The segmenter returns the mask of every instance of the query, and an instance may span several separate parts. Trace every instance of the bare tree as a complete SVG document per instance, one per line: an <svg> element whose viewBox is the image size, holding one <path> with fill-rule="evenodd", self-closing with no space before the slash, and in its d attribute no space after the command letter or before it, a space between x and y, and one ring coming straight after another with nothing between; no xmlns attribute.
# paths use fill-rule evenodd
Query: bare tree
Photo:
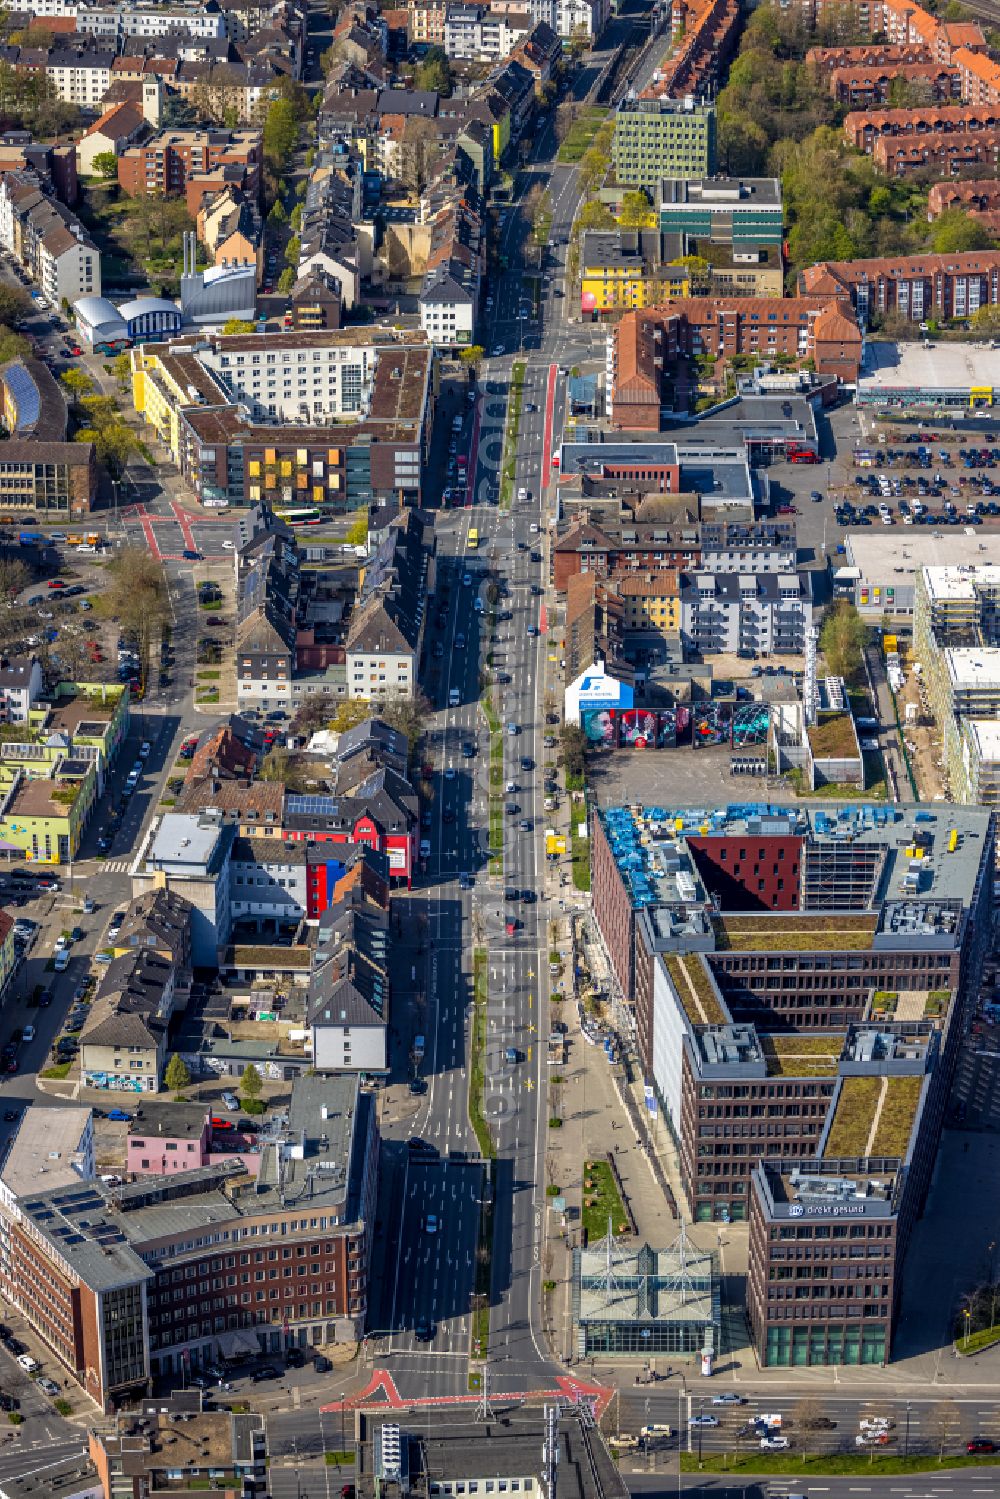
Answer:
<svg viewBox="0 0 1000 1499"><path fill-rule="evenodd" d="M795 1407L795 1421L802 1433L800 1440L803 1452L808 1450L812 1439L804 1434L827 1429L830 1423L823 1402L815 1397L807 1397L798 1401Z"/></svg>
<svg viewBox="0 0 1000 1499"><path fill-rule="evenodd" d="M931 1440L938 1449L939 1462L943 1461L945 1450L953 1444L961 1427L961 1414L957 1403L952 1400L942 1400L931 1406L922 1421Z"/></svg>

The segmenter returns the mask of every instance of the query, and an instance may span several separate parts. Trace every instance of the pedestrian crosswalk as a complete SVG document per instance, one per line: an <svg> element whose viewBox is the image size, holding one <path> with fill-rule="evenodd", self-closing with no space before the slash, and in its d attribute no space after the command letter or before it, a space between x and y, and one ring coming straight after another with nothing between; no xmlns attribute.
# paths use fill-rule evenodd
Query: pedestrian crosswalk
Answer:
<svg viewBox="0 0 1000 1499"><path fill-rule="evenodd" d="M129 868L132 861L128 858L116 858L104 860L100 867L106 872L117 873L125 873Z"/></svg>

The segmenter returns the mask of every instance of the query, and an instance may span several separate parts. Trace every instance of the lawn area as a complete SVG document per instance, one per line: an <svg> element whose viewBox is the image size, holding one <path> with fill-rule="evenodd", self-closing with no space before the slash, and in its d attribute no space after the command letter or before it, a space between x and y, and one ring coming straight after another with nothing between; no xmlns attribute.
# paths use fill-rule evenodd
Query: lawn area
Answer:
<svg viewBox="0 0 1000 1499"><path fill-rule="evenodd" d="M470 1070L469 1117L483 1159L495 1159L496 1148L483 1111L485 1088L485 1058L487 1038L488 966L488 953L486 948L476 948L474 952L473 983L474 1008Z"/></svg>
<svg viewBox="0 0 1000 1499"><path fill-rule="evenodd" d="M964 1334L955 1339L954 1346L956 1353L962 1356L971 1355L1000 1343L1000 1325L982 1329L969 1335L967 1339Z"/></svg>
<svg viewBox="0 0 1000 1499"><path fill-rule="evenodd" d="M490 737L489 804L489 873L502 878L503 872L504 817L503 808L503 738L500 720L493 707L488 686L481 695L481 703L488 725Z"/></svg>
<svg viewBox="0 0 1000 1499"><path fill-rule="evenodd" d="M600 108L589 108L574 121L565 138L558 148L557 159L560 163L578 163L592 143L597 131L608 116L608 112Z"/></svg>
<svg viewBox="0 0 1000 1499"><path fill-rule="evenodd" d="M583 1195L582 1220L588 1243L592 1245L606 1237L610 1217L614 1234L629 1232L629 1226L624 1207L610 1166L606 1160L594 1159L585 1164Z"/></svg>
<svg viewBox="0 0 1000 1499"><path fill-rule="evenodd" d="M696 1453L681 1452L681 1471L690 1472L791 1475L808 1477L829 1476L862 1476L868 1479L912 1473L931 1472L941 1476L957 1468L996 1466L1000 1461L1000 1456L947 1456L941 1463L935 1456L927 1454L883 1456L872 1453L848 1453L811 1456L790 1453L703 1454L700 1465Z"/></svg>
<svg viewBox="0 0 1000 1499"><path fill-rule="evenodd" d="M501 510L509 508L512 502L513 496L523 389L526 367L524 361L516 361L512 367L505 431L499 502Z"/></svg>
<svg viewBox="0 0 1000 1499"><path fill-rule="evenodd" d="M572 834L572 875L574 887L580 890L589 892L591 888L590 839Z"/></svg>
<svg viewBox="0 0 1000 1499"><path fill-rule="evenodd" d="M42 1071L41 1076L48 1079L61 1080L68 1076L72 1063L70 1062L66 1062L56 1064Z"/></svg>
<svg viewBox="0 0 1000 1499"><path fill-rule="evenodd" d="M923 1083L923 1075L894 1077L889 1079L888 1088L872 1146L872 1154L878 1156L905 1156Z"/></svg>

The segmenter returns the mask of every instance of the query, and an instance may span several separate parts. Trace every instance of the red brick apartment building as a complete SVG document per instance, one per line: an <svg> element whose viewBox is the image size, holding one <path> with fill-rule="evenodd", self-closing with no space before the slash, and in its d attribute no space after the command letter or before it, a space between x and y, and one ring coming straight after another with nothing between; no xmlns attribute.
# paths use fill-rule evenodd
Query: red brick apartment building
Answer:
<svg viewBox="0 0 1000 1499"><path fill-rule="evenodd" d="M930 169L940 176L956 176L962 171L978 167L995 167L1000 159L1000 130L975 131L967 133L949 131L933 133L915 138L884 136L876 139L872 153L873 162L884 174L897 177Z"/></svg>
<svg viewBox="0 0 1000 1499"><path fill-rule="evenodd" d="M371 1093L361 1091L356 1078L342 1075L301 1079L294 1087L288 1118L289 1155L270 1143L263 1147L260 1176L254 1182L237 1160L113 1189L98 1181L21 1198L3 1212L2 1290L67 1370L103 1409L148 1388L153 1377L192 1371L224 1353L236 1334L242 1347L266 1352L359 1337L364 1326L378 1159L377 1126Z"/></svg>
<svg viewBox="0 0 1000 1499"><path fill-rule="evenodd" d="M893 82L899 80L909 83L926 85L936 101L958 100L963 97L962 76L957 68L950 68L934 63L915 64L879 67L853 65L834 68L830 75L830 93L837 102L854 110L888 102Z"/></svg>
<svg viewBox="0 0 1000 1499"><path fill-rule="evenodd" d="M805 61L817 71L831 73L837 70L852 71L867 68L874 68L891 70L906 66L934 63L935 59L930 49L922 43L912 44L874 44L855 46L816 47L808 50Z"/></svg>
<svg viewBox="0 0 1000 1499"><path fill-rule="evenodd" d="M843 127L845 138L851 145L872 155L876 142L883 137L917 137L921 139L947 134L967 135L973 132L995 132L1000 126L1000 111L995 107L958 104L917 108L851 112L845 118Z"/></svg>
<svg viewBox="0 0 1000 1499"><path fill-rule="evenodd" d="M982 224L991 234L1000 235L1000 182L996 179L974 179L974 180L938 182L932 185L928 199L928 216L932 221L951 208L963 208L969 216Z"/></svg>
<svg viewBox="0 0 1000 1499"><path fill-rule="evenodd" d="M659 430L664 392L664 370L679 356L709 355L722 359L738 354L785 355L801 361L812 358L817 372L849 383L856 380L861 358L861 335L849 303L826 297L812 301L801 298L745 298L678 298L655 308L625 313L614 332L613 426L628 429Z"/></svg>
<svg viewBox="0 0 1000 1499"><path fill-rule="evenodd" d="M129 148L118 159L118 182L128 196L159 192L169 196L185 194L190 179L203 174L225 171L226 181L255 201L259 195L262 158L262 132L258 129L202 129L162 130L144 143Z"/></svg>
<svg viewBox="0 0 1000 1499"><path fill-rule="evenodd" d="M849 297L862 325L868 325L874 316L896 311L918 322L930 316L940 319L969 316L981 307L1000 303L1000 251L974 251L950 255L927 254L854 260L849 262L821 262L799 273L799 290L804 296L840 295Z"/></svg>

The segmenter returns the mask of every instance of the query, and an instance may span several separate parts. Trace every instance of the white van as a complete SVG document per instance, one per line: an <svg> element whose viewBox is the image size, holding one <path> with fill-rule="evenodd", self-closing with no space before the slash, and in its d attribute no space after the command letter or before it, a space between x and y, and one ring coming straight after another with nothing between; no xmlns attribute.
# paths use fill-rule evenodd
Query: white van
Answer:
<svg viewBox="0 0 1000 1499"><path fill-rule="evenodd" d="M459 706L460 700L460 690L457 688L451 688L449 691L449 707L455 707Z"/></svg>

